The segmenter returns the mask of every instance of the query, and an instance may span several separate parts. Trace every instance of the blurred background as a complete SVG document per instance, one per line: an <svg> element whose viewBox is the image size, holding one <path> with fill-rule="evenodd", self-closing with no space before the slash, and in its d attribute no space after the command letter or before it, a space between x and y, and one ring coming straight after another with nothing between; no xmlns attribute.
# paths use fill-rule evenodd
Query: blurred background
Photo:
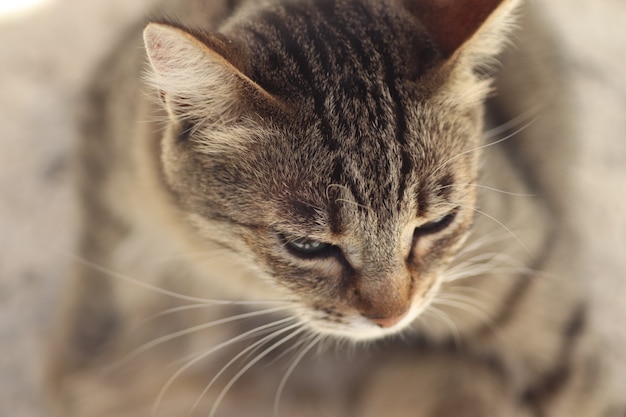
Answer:
<svg viewBox="0 0 626 417"><path fill-rule="evenodd" d="M75 114L77 98L89 81L92 71L124 27L144 15L155 0L0 0L0 417L42 417L48 415L40 386L41 370L54 309L63 291L63 280L71 262L65 254L72 253L76 230L76 210L72 185L73 150L77 139ZM586 238L585 252L577 255L584 258L597 306L605 319L598 323L614 348L606 350L624 370L621 375L626 380L626 305L626 5L623 0L534 0L541 6L559 36L573 76L577 114L574 119L584 150L576 179L581 197L572 207L580 220L580 231Z"/></svg>

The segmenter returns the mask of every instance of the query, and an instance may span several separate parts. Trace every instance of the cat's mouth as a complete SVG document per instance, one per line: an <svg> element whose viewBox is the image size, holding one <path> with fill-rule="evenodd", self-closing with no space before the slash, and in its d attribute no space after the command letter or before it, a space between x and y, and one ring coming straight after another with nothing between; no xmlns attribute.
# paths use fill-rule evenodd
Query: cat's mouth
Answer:
<svg viewBox="0 0 626 417"><path fill-rule="evenodd" d="M299 313L300 319L316 332L327 335L357 341L361 341L379 339L406 331L411 325L430 305L438 291L439 285L433 285L424 293L414 297L408 310L397 316L378 318L367 317L355 311L342 311L334 307L319 307L306 309Z"/></svg>
<svg viewBox="0 0 626 417"><path fill-rule="evenodd" d="M315 310L301 314L300 317L304 321L315 331L319 333L337 337L355 340L369 340L381 338L398 333L406 329L421 313L421 310L415 303L407 312L400 317L388 318L385 324L377 323L376 320L369 319L359 314L344 314L328 310L322 311Z"/></svg>

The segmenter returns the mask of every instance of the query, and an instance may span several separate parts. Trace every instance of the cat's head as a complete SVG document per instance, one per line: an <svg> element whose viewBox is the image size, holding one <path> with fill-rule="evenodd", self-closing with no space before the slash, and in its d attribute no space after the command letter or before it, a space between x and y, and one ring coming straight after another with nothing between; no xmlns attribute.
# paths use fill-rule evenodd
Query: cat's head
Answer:
<svg viewBox="0 0 626 417"><path fill-rule="evenodd" d="M213 241L240 255L242 262L254 263L266 278L300 306L296 312L316 330L362 340L401 331L426 308L441 286L441 273L462 244L471 227L476 199L475 191L482 126L482 103L490 84L477 75L477 69L497 53L516 2L495 0L451 1L413 0L286 0L243 9L215 33L198 32L169 24L149 24L144 34L154 80L171 120L163 141L163 165L166 181L179 206L202 238Z"/></svg>

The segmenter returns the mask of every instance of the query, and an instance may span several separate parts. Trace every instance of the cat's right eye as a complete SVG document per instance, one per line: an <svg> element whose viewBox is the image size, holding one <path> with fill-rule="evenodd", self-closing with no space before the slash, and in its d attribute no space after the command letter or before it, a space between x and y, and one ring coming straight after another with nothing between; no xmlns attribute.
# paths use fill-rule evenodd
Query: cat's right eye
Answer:
<svg viewBox="0 0 626 417"><path fill-rule="evenodd" d="M285 238L285 245L291 252L301 257L310 258L324 256L328 255L330 250L335 246L312 239L304 238Z"/></svg>

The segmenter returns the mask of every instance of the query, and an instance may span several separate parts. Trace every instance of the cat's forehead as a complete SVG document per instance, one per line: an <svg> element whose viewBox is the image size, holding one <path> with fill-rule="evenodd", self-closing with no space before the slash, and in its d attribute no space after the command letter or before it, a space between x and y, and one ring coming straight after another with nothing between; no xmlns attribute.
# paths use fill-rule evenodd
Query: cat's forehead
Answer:
<svg viewBox="0 0 626 417"><path fill-rule="evenodd" d="M291 115L277 122L280 133L259 147L265 167L272 167L263 177L272 179L275 186L269 194L279 202L281 217L294 219L295 227L309 223L312 229L321 225L338 233L347 223L379 218L398 219L423 213L437 201L445 203L445 191L463 171L458 163L448 167L446 161L467 148L472 129L465 128L476 121L444 105L438 107L427 97L421 96L420 78L431 69L439 56L429 36L411 15L382 2L349 0L329 1L297 2L286 1L256 10L255 18L230 29L232 35L245 42L249 57L248 76L265 90L288 104Z"/></svg>
<svg viewBox="0 0 626 417"><path fill-rule="evenodd" d="M265 165L275 167L266 176L272 176L275 187L268 193L279 208L279 220L295 227L293 232L317 231L339 235L380 228L379 234L390 227L402 227L416 218L429 218L439 216L463 201L466 185L474 180L476 153L462 151L471 148L436 146L438 141L425 137L423 141L412 139L405 145L397 143L393 129L387 137L380 137L378 142L361 143L355 138L337 140L335 149L327 143L315 140L315 132L306 132L283 142L292 146L268 150L272 163ZM409 135L413 135L412 129L407 129Z"/></svg>
<svg viewBox="0 0 626 417"><path fill-rule="evenodd" d="M344 92L362 96L371 85L392 79L417 80L437 59L438 53L431 39L419 22L405 12L382 2L349 0L343 1L334 1L301 2L285 1L256 10L255 17L229 30L247 44L251 77L268 91L287 100L301 94L335 94Z"/></svg>

